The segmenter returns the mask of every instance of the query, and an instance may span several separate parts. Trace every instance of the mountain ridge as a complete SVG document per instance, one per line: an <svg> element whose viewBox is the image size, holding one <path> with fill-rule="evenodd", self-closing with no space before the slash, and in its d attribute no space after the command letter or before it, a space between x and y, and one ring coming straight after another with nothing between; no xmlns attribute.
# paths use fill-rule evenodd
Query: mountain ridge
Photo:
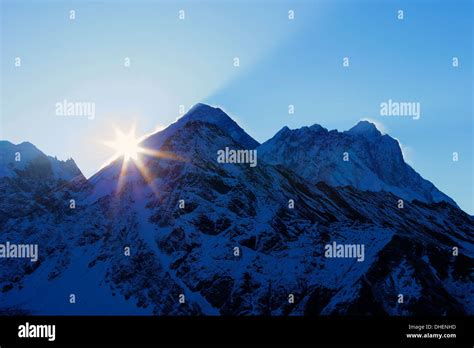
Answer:
<svg viewBox="0 0 474 348"><path fill-rule="evenodd" d="M416 199L426 202L446 201L457 206L454 200L440 191L430 182L422 177L409 165L405 161L398 141L387 134L382 134L373 123L366 121L361 121L347 131L328 130L318 125L291 130L285 126L271 138L257 148L265 161L272 164L281 164L291 168L314 184L322 180L332 186L341 186L350 185L362 190L377 191L383 190L394 193L404 199L411 200Z"/></svg>
<svg viewBox="0 0 474 348"><path fill-rule="evenodd" d="M0 140L0 176L12 176L16 175L18 170L20 171L24 170L26 166L31 164L32 161L42 160L44 164L48 164L51 168L51 174L57 179L68 181L75 179L85 179L85 178L77 165L72 158L63 161L51 156L45 154L30 142L26 141L16 145L6 140Z"/></svg>
<svg viewBox="0 0 474 348"><path fill-rule="evenodd" d="M44 181L35 168L30 168L27 176L0 178L0 225L4 238L10 242L38 244L40 250L38 261L8 259L0 264L0 312L5 313L100 315L281 315L464 315L474 313L474 297L470 295L473 276L470 270L474 265L474 218L449 202L424 202L414 199L399 206L399 196L387 191L364 191L351 186L332 186L322 181L313 183L289 166L261 161L253 168L243 163L217 163L217 150L226 147L244 149L242 138L204 117L189 120L153 140L159 142L157 150L177 156L144 156L140 159L147 172L146 176L132 160L124 174L119 174L123 159L118 159L102 170L95 180L70 182ZM364 247L363 258L325 256L325 247L335 244ZM78 301L71 305L68 300L72 292ZM404 303L398 303L400 293L404 296ZM312 129L326 135L318 126ZM312 132L309 127L302 132ZM358 136L344 135L351 139Z"/></svg>
<svg viewBox="0 0 474 348"><path fill-rule="evenodd" d="M457 206L456 202L451 198L437 189L431 182L423 178L409 165L405 161L398 141L387 134L383 134L374 123L363 119L347 131L329 130L317 124L294 129L284 126L271 138L261 144L250 136L229 116L220 108L197 102L188 112L164 129L148 136L140 142L141 147L159 150L169 137L189 122L198 121L213 124L226 131L244 149L257 149L258 153L263 160L271 164L282 164L302 173L303 177L310 180L314 185L321 180L333 186L339 186L350 185L363 190L376 191L384 190L398 195L403 199L411 200L415 199L425 202L433 202L446 201ZM360 171L360 165L367 166L367 160L363 159L361 164L357 162L350 173L345 173L339 160L336 161L331 142L336 142L345 136L352 136L356 139L362 138L375 146L383 145L389 153L388 158L393 158L397 163L392 163L391 168L384 170L382 165L376 162L377 152L369 165L376 170L370 168ZM328 143L311 142L313 136L316 140L325 137L329 138L329 148L332 152L332 158L320 157L320 147L328 147ZM319 161L328 163L320 167L315 163L316 172L308 169L304 158L315 158ZM64 168L68 166L79 169L72 158L66 161L51 162L57 167ZM352 144L347 144L347 148L337 147L339 159L347 152L351 161L349 150ZM112 163L94 174L89 180L95 181L108 167L118 167ZM281 142L282 138L290 138L300 144L299 149L285 141ZM408 178L414 182L404 185L403 181L397 180L396 176L402 176L404 181ZM16 146L31 144L41 155L45 155L30 143L25 142ZM282 153L285 146L289 148L286 155ZM349 178L359 171L358 178ZM390 171L396 171L397 175L390 175ZM299 160L302 166L294 164ZM377 172L377 168L381 167L382 171ZM300 158L295 159L300 152Z"/></svg>
<svg viewBox="0 0 474 348"><path fill-rule="evenodd" d="M302 172L302 176L315 184L319 181L323 181L333 186L351 185L362 190L377 191L384 190L398 195L403 199L411 200L415 199L425 202L433 202L446 201L457 206L456 202L451 198L437 189L431 182L423 178L409 165L405 161L398 141L387 134L383 134L374 123L363 119L347 131L329 130L317 124L294 129L284 126L271 138L261 144L250 136L229 116L220 108L197 102L188 112L164 129L148 136L140 142L141 147L159 150L165 141L188 122L199 121L213 124L226 131L244 149L256 149L263 160L273 164L281 164ZM378 152L374 154L372 159L356 159L355 167L351 168L351 173L345 173L339 160L346 151L352 164L350 154L351 143L347 144L345 149L339 146L334 147L331 143L338 142L343 136L352 136L356 139L361 138L372 144L371 147L383 145L389 153L383 155L387 158L392 158L395 162L390 164L391 168L385 169L377 160ZM303 158L313 158L320 162L328 162L320 166L313 162L313 166L316 170L310 171ZM71 168L77 167L74 160L70 159L66 162L58 161L62 168L69 164ZM95 181L107 167L115 167L110 164L93 175L89 180ZM321 147L325 147L332 152L331 156L321 156ZM321 143L311 141L314 136L316 140L326 136L329 142ZM280 140L291 137L291 142L299 143L299 150L291 143ZM339 159L335 160L335 150L339 151ZM287 153L283 154L283 147L288 147ZM405 185L402 180L413 181ZM300 161L301 165L296 165L294 161ZM390 176L390 171L398 173ZM370 167L361 170L361 165L366 167ZM357 155L362 152L359 148ZM357 177L350 178L357 173ZM296 158L301 153L300 159ZM403 177L400 181L398 176ZM357 141L353 144L358 145ZM21 144L30 144L26 142Z"/></svg>

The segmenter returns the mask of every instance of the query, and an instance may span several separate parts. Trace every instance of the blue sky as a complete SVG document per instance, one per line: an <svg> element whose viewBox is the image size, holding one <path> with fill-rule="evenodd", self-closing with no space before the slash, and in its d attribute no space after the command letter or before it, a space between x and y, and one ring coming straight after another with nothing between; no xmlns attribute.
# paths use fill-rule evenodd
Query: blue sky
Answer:
<svg viewBox="0 0 474 348"><path fill-rule="evenodd" d="M222 106L252 136L262 143L285 125L294 128L317 123L329 129L346 130L363 118L374 120L401 142L408 161L418 172L455 200L467 212L474 214L473 109L473 72L472 68L473 10L472 1L348 1L105 1L99 2L47 1L17 1L3 0L2 4L1 63L2 80L0 138L15 142L30 141L46 153L62 159L73 157L86 175L94 173L113 152L101 142L114 138L114 125L126 130L136 123L138 135L149 133L174 121L179 115L179 104L189 108L197 101ZM421 119L379 116L380 103L388 100L420 102ZM93 121L83 117L63 117L55 115L55 104L64 100L95 102L97 112ZM342 67L343 57L350 57L350 67ZM240 68L233 67L233 57L240 57ZM452 68L452 57L459 57L459 67ZM69 20L69 10L76 10L76 20ZM288 20L288 10L295 10L295 20ZM288 115L288 104L295 105L295 114ZM396 19L399 9L404 10L404 20ZM15 57L21 57L21 68L14 66ZM131 65L127 68L123 65L125 57L130 57ZM453 162L451 154L459 152L459 162ZM179 10L185 10L185 20L178 19Z"/></svg>

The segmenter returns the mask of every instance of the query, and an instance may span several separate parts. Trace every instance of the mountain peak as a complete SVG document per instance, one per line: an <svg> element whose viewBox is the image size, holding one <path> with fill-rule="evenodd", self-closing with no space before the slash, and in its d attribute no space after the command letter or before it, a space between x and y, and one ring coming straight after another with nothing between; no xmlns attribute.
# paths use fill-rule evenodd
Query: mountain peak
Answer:
<svg viewBox="0 0 474 348"><path fill-rule="evenodd" d="M284 165L292 169L302 177L314 184L323 182L331 186L352 186L359 190L376 192L381 191L391 192L400 197L411 201L415 199L428 203L443 201L448 202L455 206L455 202L436 188L432 183L424 179L404 162L399 142L388 135L383 135L373 122L362 120L349 130L342 132L335 131L323 132L324 128L318 125L291 130L283 128L277 135L265 142L258 148L259 154L266 163ZM344 161L342 155L346 152L350 155L350 161Z"/></svg>
<svg viewBox="0 0 474 348"><path fill-rule="evenodd" d="M327 129L318 124L314 124L308 128L311 129L311 130L316 132L327 131Z"/></svg>
<svg viewBox="0 0 474 348"><path fill-rule="evenodd" d="M211 106L211 105L199 102L192 106L191 108L188 112L192 111L201 110L208 110L206 111L213 110L221 110L220 108Z"/></svg>
<svg viewBox="0 0 474 348"><path fill-rule="evenodd" d="M291 132L291 131L288 126L285 126L281 128L275 135L275 137L283 136L289 132Z"/></svg>
<svg viewBox="0 0 474 348"><path fill-rule="evenodd" d="M215 107L202 103L197 103L182 117L177 121L202 121L212 123L216 123L223 122L227 120L232 120L221 108Z"/></svg>
<svg viewBox="0 0 474 348"><path fill-rule="evenodd" d="M225 132L244 148L254 149L260 144L249 135L227 114L220 107L215 107L202 103L197 103L185 114L172 124L163 130L151 135L142 142L142 146L154 149L159 149L167 139L175 134L179 130L183 128L189 122L197 121L211 124L216 126L220 129Z"/></svg>
<svg viewBox="0 0 474 348"><path fill-rule="evenodd" d="M354 126L349 130L348 129L347 133L352 134L357 134L373 136L379 136L383 134L378 129L375 124L369 121L365 120L361 120Z"/></svg>
<svg viewBox="0 0 474 348"><path fill-rule="evenodd" d="M197 103L181 118L175 123L182 125L191 121L199 121L213 124L228 133L233 139L246 148L255 148L260 144L246 133L230 116L219 107L215 107L202 103Z"/></svg>

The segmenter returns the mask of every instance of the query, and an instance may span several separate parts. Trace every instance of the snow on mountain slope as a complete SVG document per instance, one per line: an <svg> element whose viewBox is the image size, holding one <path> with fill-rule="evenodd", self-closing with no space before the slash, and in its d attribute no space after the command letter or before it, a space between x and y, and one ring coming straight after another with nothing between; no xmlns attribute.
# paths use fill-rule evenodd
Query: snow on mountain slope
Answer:
<svg viewBox="0 0 474 348"><path fill-rule="evenodd" d="M371 123L367 121L361 121L347 132L330 131L318 125L292 130L286 127L281 130L273 137L258 147L259 155L268 163L285 165L306 179L315 184L322 181L334 186L341 186L350 185L361 190L391 192L410 201L415 199L425 202L434 202L445 201L457 205L452 199L441 192L430 182L424 179L409 166L404 160L398 141L388 135L384 135Z"/></svg>
<svg viewBox="0 0 474 348"><path fill-rule="evenodd" d="M151 149L155 151L167 152L163 147L166 142L189 123L198 122L203 122L207 124L212 125L225 132L240 148L247 149L254 149L260 144L250 136L233 120L219 108L209 106L209 105L199 103L194 106L184 115L175 122L164 129L149 136L142 141L139 146L146 149ZM90 180L94 187L94 193L93 197L96 198L112 193L117 187L116 183L120 175L122 164L120 161L115 161L94 175ZM181 153L184 159L205 154L215 157L216 153L211 153L205 148L199 148L199 143L197 149L189 149L189 152ZM142 175L138 168L133 166L127 172L124 180L143 180ZM148 156L143 154L146 162Z"/></svg>
<svg viewBox="0 0 474 348"><path fill-rule="evenodd" d="M71 190L77 190L76 184L82 183L86 180L73 160L61 161L44 154L33 145L26 142L16 145L6 141L0 141L0 190L1 194L0 205L0 224L9 217L31 217L46 212L54 213L63 210L69 204L66 200ZM55 194L63 196L65 201L59 206L53 205L50 197Z"/></svg>
<svg viewBox="0 0 474 348"><path fill-rule="evenodd" d="M254 149L260 144L251 137L233 120L224 112L219 108L200 103L199 103L194 106L184 115L175 122L163 130L151 135L142 142L141 146L155 149L159 149L164 141L175 132L182 127L188 122L193 121L199 121L209 123L214 125L221 129L226 131L229 136L243 147L245 148Z"/></svg>
<svg viewBox="0 0 474 348"><path fill-rule="evenodd" d="M172 156L159 157L142 154L141 160L147 176L132 161L121 177L122 159L118 159L102 170L87 182L74 182L57 187L47 194L30 196L32 210L6 216L0 225L6 241L39 243L40 259L36 264L26 260L0 260L0 312L5 313L29 312L39 314L268 315L370 314L375 315L459 314L474 313L472 290L474 258L474 219L455 206L444 202L430 203L414 200L398 208L399 195L385 191L363 191L352 186L332 186L322 182L314 183L301 176L293 167L259 161L255 168L246 163L217 163L217 151L224 148L247 149L249 143L242 129L223 126L229 122L220 112L217 121L213 115L216 109L201 105L202 113L153 135L142 144ZM353 258L329 258L325 256L325 245L333 243L364 245L364 260L360 262ZM65 204L72 196L76 201L76 208L71 210ZM20 210L24 202L12 203L8 211ZM70 293L76 294L77 302L71 305L67 299ZM318 125L304 132L327 132ZM405 296L404 304L396 303L400 292ZM41 187L41 180L29 182L32 187ZM379 135L363 132L364 136L378 139ZM459 255L453 256L453 246L459 248ZM179 301L181 294L185 296L184 304ZM294 304L288 301L290 295L294 296ZM360 135L348 134L351 139Z"/></svg>

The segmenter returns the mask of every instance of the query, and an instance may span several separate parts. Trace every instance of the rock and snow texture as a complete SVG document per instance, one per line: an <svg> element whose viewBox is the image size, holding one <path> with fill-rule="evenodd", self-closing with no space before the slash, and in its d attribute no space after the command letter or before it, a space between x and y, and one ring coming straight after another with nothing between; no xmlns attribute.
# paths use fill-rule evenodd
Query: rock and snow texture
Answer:
<svg viewBox="0 0 474 348"><path fill-rule="evenodd" d="M61 161L46 155L29 142L25 142L15 145L7 141L0 141L0 177L16 177L24 175L28 175L28 170L34 168L34 173L43 175L44 178L51 179L70 181L78 177L83 178L82 174L72 158L65 161Z"/></svg>
<svg viewBox="0 0 474 348"><path fill-rule="evenodd" d="M291 168L298 174L310 182L315 184L321 181L333 186L344 186L349 185L364 191L388 191L410 201L415 199L427 203L445 201L455 205L453 200L441 192L430 182L424 179L405 162L398 141L386 134L382 134L375 125L367 121L360 121L357 125L346 132L330 131L318 125L292 130L286 127L281 130L272 138L264 143L258 148L261 158L271 164L281 164Z"/></svg>
<svg viewBox="0 0 474 348"><path fill-rule="evenodd" d="M57 173L45 181L42 167L28 167L28 173L16 170L0 178L0 242L38 243L40 260L0 259L0 312L4 314L28 313L39 314L248 315L360 315L473 314L474 218L460 210L455 203L405 164L397 142L367 123L361 123L349 131L340 133L317 126L295 130L283 129L272 139L260 146L220 109L199 104L167 128L148 137L141 145L165 155L159 157L143 155L141 161L148 173L145 177L137 164L130 163L124 176L120 179L121 158L104 168L88 181L56 179ZM219 164L216 152L226 147L237 149L257 149L259 161L255 169L246 164ZM325 257L325 244L364 244L364 260ZM2 152L2 163L10 163L11 152ZM406 200L402 210L396 205L401 196ZM343 162L342 152L349 152L350 162ZM69 303L70 294L76 295L76 304ZM75 210L69 207L70 198L76 201ZM76 174L71 165L66 172ZM453 253L453 246L458 248L457 257ZM397 302L401 293L405 302Z"/></svg>

